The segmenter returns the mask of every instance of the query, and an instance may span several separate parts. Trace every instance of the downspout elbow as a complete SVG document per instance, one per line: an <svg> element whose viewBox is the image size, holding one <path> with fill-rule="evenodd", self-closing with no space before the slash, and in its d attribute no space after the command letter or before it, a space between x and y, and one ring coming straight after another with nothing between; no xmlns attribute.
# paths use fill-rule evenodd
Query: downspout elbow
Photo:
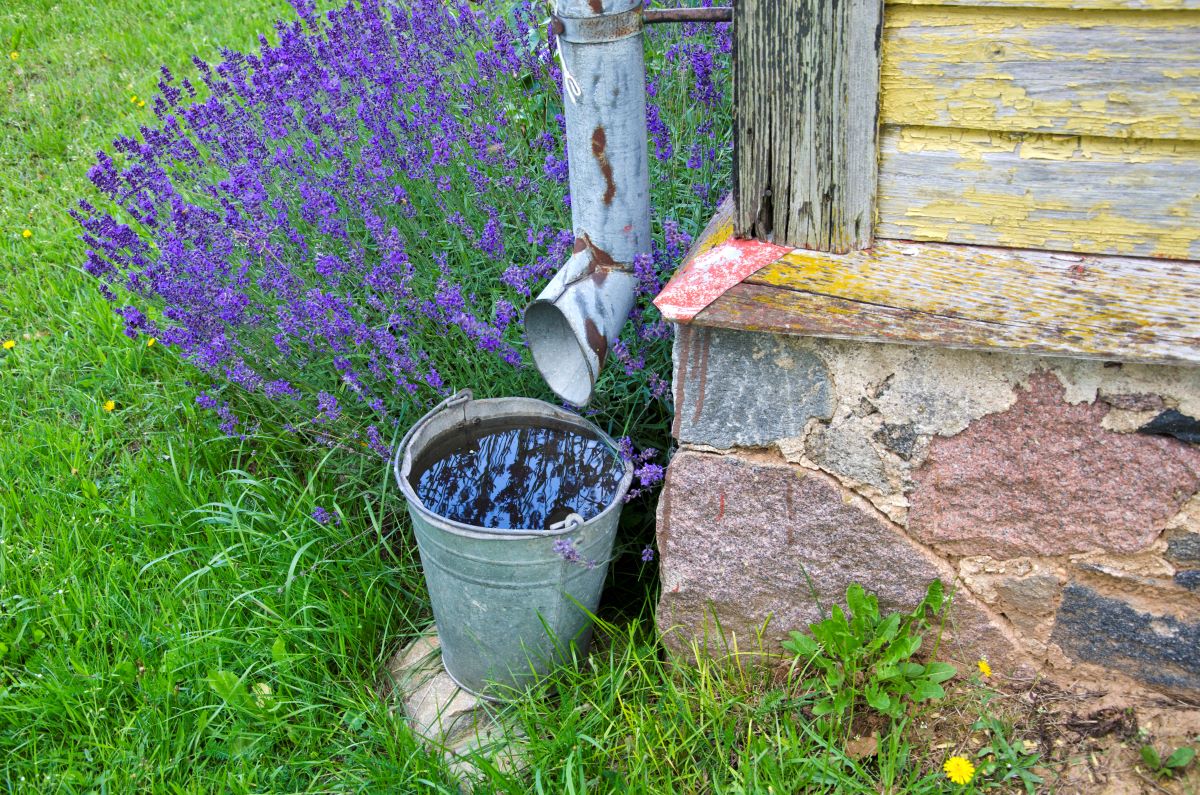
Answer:
<svg viewBox="0 0 1200 795"><path fill-rule="evenodd" d="M635 302L638 279L629 271L598 265L592 248L588 248L573 255L537 298L527 307L524 318L527 342L536 367L552 391L562 399L578 407L589 403L609 351L617 340Z"/></svg>

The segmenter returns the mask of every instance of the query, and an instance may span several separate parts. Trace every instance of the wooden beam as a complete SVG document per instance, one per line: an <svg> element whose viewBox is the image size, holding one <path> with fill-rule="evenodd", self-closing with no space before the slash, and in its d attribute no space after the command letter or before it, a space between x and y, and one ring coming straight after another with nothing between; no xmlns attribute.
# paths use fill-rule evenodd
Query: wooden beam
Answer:
<svg viewBox="0 0 1200 795"><path fill-rule="evenodd" d="M887 124L1130 138L1200 140L1200 11L1162 12L959 7L891 6L885 18L881 88L881 121Z"/></svg>
<svg viewBox="0 0 1200 795"><path fill-rule="evenodd" d="M1200 365L1200 263L1117 257L1091 257L1038 251L880 240L872 250L842 255L796 250L763 268L719 298L690 320L695 325L868 341L891 342L1147 363Z"/></svg>
<svg viewBox="0 0 1200 795"><path fill-rule="evenodd" d="M871 245L875 198L880 38L882 27L882 0L740 0L735 4L733 88L735 115L735 225L738 235L790 246L842 252Z"/></svg>

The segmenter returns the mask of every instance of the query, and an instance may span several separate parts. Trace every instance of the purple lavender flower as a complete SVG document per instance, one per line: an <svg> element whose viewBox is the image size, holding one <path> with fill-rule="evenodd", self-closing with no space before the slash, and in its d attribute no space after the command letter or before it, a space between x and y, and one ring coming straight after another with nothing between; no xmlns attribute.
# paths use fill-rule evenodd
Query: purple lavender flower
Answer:
<svg viewBox="0 0 1200 795"><path fill-rule="evenodd" d="M333 514L323 507L317 506L312 511L311 516L318 524L325 525L335 522L335 518Z"/></svg>
<svg viewBox="0 0 1200 795"><path fill-rule="evenodd" d="M655 559L655 552L651 546L647 545L641 552L641 558L642 562L647 563L653 562Z"/></svg>
<svg viewBox="0 0 1200 795"><path fill-rule="evenodd" d="M104 201L81 201L75 212L87 250L84 266L120 315L127 333L151 334L205 372L215 387L195 398L234 437L254 432L253 417L278 413L285 428L318 442L382 456L402 425L458 386L535 394L544 389L521 343L520 310L570 255L575 240L566 199L569 153L565 145L559 70L537 1L525 0L502 6L421 0L403 4L358 0L319 16L311 0L293 0L300 20L281 23L254 53L224 51L220 63L197 61L191 79L161 70L155 122L99 153L89 175ZM651 78L647 116L653 147L654 190L686 191L693 183L710 203L727 187L729 25L651 30L651 43L665 54L665 67ZM648 301L679 263L711 208L670 201L680 218L655 218L662 235L653 252L634 261L641 296L612 358L634 387L599 397L599 417L643 415L635 401L651 401L656 418L669 410L669 327ZM653 482L633 491L634 496L656 486L653 449L636 451L631 441L626 458ZM684 104L701 108L703 117L694 131L685 126Z"/></svg>
<svg viewBox="0 0 1200 795"><path fill-rule="evenodd" d="M664 470L661 465L648 463L635 470L635 476L643 487L648 487L659 483L663 480L664 474Z"/></svg>
<svg viewBox="0 0 1200 795"><path fill-rule="evenodd" d="M577 548L573 539L565 538L554 541L553 548L555 553L561 556L565 561L591 569L597 565L595 561L585 560Z"/></svg>

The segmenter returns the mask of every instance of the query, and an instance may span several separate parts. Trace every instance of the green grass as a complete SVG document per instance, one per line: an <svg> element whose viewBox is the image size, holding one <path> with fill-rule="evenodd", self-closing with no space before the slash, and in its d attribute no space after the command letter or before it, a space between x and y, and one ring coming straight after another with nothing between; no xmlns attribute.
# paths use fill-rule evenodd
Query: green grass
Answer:
<svg viewBox="0 0 1200 795"><path fill-rule="evenodd" d="M0 64L0 282L0 338L17 344L0 357L0 598L0 790L20 792L247 791L374 788L371 781L403 789L424 772L444 780L370 689L381 659L429 617L408 545L397 543L395 557L380 554L379 536L394 524L394 504L363 500L384 483L342 485L325 476L311 452L289 448L285 440L227 441L194 407L193 373L166 349L128 340L91 280L76 270L82 254L67 208L84 192L91 156L116 134L133 132L148 113L128 97L150 97L160 62L182 69L193 53L212 57L218 44L250 48L256 34L290 11L283 2L95 3L17 2L0 9L4 59ZM214 692L207 679L213 671L233 671L253 682L269 681L279 708L269 721L236 712ZM316 501L352 512L341 528L323 528L307 517ZM329 556L353 525L374 532Z"/></svg>
<svg viewBox="0 0 1200 795"><path fill-rule="evenodd" d="M67 210L84 190L93 152L150 117L130 96L150 97L162 62L184 74L192 53L211 58L219 44L243 49L289 9L278 0L105 0L93 3L14 0L0 7L0 339L16 342L0 359L0 790L16 792L456 792L457 784L437 755L429 756L375 691L385 658L429 624L429 612L413 548L383 470L350 479L286 437L226 440L194 405L196 373L162 347L129 340L90 280L76 269L83 255ZM758 674L709 666L675 668L664 662L649 614L600 629L592 658L506 711L528 737L525 773L486 770L486 792L651 792L936 791L949 785L908 746L901 726L884 733L877 757L857 763L804 718L796 693ZM315 504L340 512L340 526L320 526L309 517Z"/></svg>

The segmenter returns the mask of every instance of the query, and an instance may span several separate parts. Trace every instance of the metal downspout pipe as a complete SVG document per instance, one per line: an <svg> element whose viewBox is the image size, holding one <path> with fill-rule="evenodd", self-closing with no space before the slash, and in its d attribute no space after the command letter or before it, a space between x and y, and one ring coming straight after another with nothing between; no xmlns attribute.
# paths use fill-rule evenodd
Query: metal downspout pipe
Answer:
<svg viewBox="0 0 1200 795"><path fill-rule="evenodd" d="M634 256L651 252L642 0L556 0L553 21L562 66L572 219L575 242L573 254L524 314L526 338L536 366L554 393L571 404L583 406L589 402L609 349L616 342L634 304L637 282L632 270Z"/></svg>

